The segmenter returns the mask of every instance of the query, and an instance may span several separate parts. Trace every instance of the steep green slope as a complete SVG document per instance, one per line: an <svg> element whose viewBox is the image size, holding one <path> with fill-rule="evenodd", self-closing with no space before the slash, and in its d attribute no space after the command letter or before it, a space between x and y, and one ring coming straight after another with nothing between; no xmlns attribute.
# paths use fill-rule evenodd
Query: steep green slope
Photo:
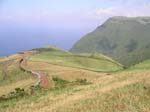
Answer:
<svg viewBox="0 0 150 112"><path fill-rule="evenodd" d="M54 49L49 49L49 51L46 47L47 50L46 51L43 47L41 51L41 52L38 53L32 56L31 56L30 60L32 61L49 62L47 63L58 65L72 67L85 69L95 71L116 71L122 69L122 65L102 55L95 54L89 55L91 54L72 54L68 52L62 50Z"/></svg>
<svg viewBox="0 0 150 112"><path fill-rule="evenodd" d="M122 17L114 17L109 19L103 24L94 31L88 34L78 41L71 50L71 52L75 53L92 52L99 52L109 56L123 64L127 66L129 66L140 62L146 59L149 59L150 57L150 17L138 17L134 18Z"/></svg>

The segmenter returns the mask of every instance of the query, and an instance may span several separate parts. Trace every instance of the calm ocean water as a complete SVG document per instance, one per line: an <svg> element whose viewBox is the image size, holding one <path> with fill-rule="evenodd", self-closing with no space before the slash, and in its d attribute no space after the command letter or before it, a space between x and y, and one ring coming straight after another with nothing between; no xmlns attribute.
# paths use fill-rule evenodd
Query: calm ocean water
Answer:
<svg viewBox="0 0 150 112"><path fill-rule="evenodd" d="M69 32L57 31L40 30L24 29L0 29L0 56L4 56L12 54L25 50L29 50L34 48L38 48L44 46L50 45L54 45L65 49L70 49L75 42L81 37L82 33Z"/></svg>

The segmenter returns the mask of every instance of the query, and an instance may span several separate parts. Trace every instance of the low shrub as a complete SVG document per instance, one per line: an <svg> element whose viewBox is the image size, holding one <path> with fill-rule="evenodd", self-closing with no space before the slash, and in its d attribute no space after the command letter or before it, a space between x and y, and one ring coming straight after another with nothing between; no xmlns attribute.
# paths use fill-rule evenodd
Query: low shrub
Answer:
<svg viewBox="0 0 150 112"><path fill-rule="evenodd" d="M36 86L31 86L30 89L33 90L40 90L41 89L40 85L34 85Z"/></svg>
<svg viewBox="0 0 150 112"><path fill-rule="evenodd" d="M0 98L0 102L3 101L7 101L8 100L20 98L26 96L24 95L28 95L26 91L25 93L25 90L21 88L15 88L15 91L11 92L7 95L2 95Z"/></svg>
<svg viewBox="0 0 150 112"><path fill-rule="evenodd" d="M58 89L65 88L69 82L70 81L67 81L63 79L57 77L53 77L52 80L53 80L55 85L55 89Z"/></svg>
<svg viewBox="0 0 150 112"><path fill-rule="evenodd" d="M75 83L76 83L80 85L87 85L91 83L86 80L88 79L76 79Z"/></svg>

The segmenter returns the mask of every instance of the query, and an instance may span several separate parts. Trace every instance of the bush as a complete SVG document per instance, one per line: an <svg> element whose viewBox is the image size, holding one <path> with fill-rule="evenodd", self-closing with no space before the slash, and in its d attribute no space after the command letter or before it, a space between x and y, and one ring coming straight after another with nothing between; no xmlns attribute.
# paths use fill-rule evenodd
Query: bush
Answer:
<svg viewBox="0 0 150 112"><path fill-rule="evenodd" d="M145 84L144 86L144 90L149 94L150 94L150 84Z"/></svg>
<svg viewBox="0 0 150 112"><path fill-rule="evenodd" d="M0 97L0 102L5 100L5 96L4 95Z"/></svg>
<svg viewBox="0 0 150 112"><path fill-rule="evenodd" d="M53 82L54 80L55 87L56 89L65 88L66 86L69 82L63 79L56 77L52 78Z"/></svg>
<svg viewBox="0 0 150 112"><path fill-rule="evenodd" d="M40 85L35 85L37 86L31 86L30 89L33 90L40 90L41 89Z"/></svg>
<svg viewBox="0 0 150 112"><path fill-rule="evenodd" d="M86 80L88 79L76 79L76 81L74 81L78 84L83 85L91 84Z"/></svg>
<svg viewBox="0 0 150 112"><path fill-rule="evenodd" d="M24 89L19 88L15 88L15 91L11 92L7 95L4 95L0 97L0 102L3 101L11 100L11 99L23 97L26 95L28 95L25 91Z"/></svg>
<svg viewBox="0 0 150 112"><path fill-rule="evenodd" d="M25 90L20 88L16 88L15 91L16 96L19 97L23 97L25 94L26 96L26 94Z"/></svg>

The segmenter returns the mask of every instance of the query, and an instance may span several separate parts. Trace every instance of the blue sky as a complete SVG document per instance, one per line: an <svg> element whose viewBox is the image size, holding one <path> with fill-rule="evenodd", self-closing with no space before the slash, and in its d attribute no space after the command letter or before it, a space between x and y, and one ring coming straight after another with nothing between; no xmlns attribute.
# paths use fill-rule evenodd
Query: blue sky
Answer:
<svg viewBox="0 0 150 112"><path fill-rule="evenodd" d="M71 48L74 43L84 35L89 32L90 32L100 25L110 17L115 16L150 16L150 0L0 0L0 49L0 54L3 51L16 51L33 48L34 47L38 47L46 45L55 45L67 49ZM8 48L8 43L13 46ZM28 45L29 46L23 46L21 45ZM20 44L17 42L20 41Z"/></svg>
<svg viewBox="0 0 150 112"><path fill-rule="evenodd" d="M150 14L150 0L1 0L0 5L1 3L0 14L0 21L4 23L5 22L14 22L15 24L22 25L26 25L31 24L37 26L36 23L43 26L52 28L64 28L64 24L65 25L65 29L77 29L88 28L90 29L97 25L97 26L109 17L114 16L149 16Z"/></svg>

